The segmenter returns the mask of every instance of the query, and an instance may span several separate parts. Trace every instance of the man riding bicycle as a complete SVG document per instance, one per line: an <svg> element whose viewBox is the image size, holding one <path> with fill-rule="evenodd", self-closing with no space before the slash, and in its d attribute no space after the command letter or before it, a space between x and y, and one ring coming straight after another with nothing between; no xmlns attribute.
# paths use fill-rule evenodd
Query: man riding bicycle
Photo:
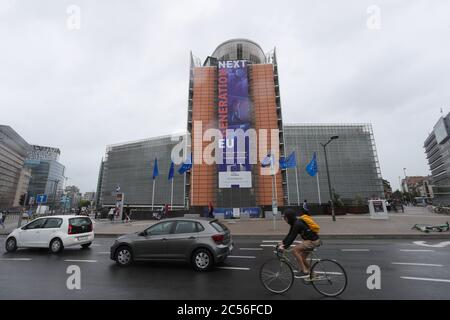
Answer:
<svg viewBox="0 0 450 320"><path fill-rule="evenodd" d="M303 242L295 246L293 253L304 276L309 276L311 267L307 260L307 258L312 250L321 245L321 242L318 233L318 224L316 229L315 227L316 232L312 230L311 226L304 220L313 221L312 219L304 216L298 218L295 212L291 209L284 210L283 216L284 220L290 225L289 233L279 245L279 249L282 250L289 248L299 234L303 240Z"/></svg>

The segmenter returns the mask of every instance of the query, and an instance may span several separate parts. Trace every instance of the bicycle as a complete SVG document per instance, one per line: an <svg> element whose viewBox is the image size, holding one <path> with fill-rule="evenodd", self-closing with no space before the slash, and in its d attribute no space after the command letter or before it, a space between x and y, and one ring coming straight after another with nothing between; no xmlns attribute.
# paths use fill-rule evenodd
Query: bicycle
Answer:
<svg viewBox="0 0 450 320"><path fill-rule="evenodd" d="M275 252L276 257L270 259L263 264L260 269L260 279L264 287L271 293L282 294L289 290L292 286L295 279L302 279L304 284L312 284L315 290L327 297L335 297L343 293L347 286L347 275L344 268L335 260L327 259L320 259L316 253L316 249L308 250L309 254L308 258L311 266L310 275L304 276L295 276L296 264L287 256L293 249L288 249L280 250L277 244Z"/></svg>

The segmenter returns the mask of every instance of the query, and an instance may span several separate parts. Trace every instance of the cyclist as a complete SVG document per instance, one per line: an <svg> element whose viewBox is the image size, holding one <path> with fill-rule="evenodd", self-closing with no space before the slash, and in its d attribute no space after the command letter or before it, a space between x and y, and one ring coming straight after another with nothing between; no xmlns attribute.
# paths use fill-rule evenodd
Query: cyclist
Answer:
<svg viewBox="0 0 450 320"><path fill-rule="evenodd" d="M290 226L289 232L282 242L279 245L279 249L282 250L289 248L299 234L303 240L303 242L295 246L293 253L301 269L300 271L303 273L302 277L306 278L306 276L309 276L311 267L307 260L308 256L313 249L321 245L320 239L318 233L312 231L308 224L302 219L297 218L296 213L292 209L288 209L284 211L283 218Z"/></svg>

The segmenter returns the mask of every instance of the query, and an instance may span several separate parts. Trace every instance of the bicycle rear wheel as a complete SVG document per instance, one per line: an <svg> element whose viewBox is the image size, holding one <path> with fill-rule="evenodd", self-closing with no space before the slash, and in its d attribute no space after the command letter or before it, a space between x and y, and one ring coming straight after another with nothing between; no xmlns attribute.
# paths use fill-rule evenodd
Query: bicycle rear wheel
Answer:
<svg viewBox="0 0 450 320"><path fill-rule="evenodd" d="M269 260L262 265L260 269L260 278L261 282L265 288L269 291L273 293L280 294L288 291L291 287L294 281L294 274L291 266L286 262L277 258L274 258Z"/></svg>
<svg viewBox="0 0 450 320"><path fill-rule="evenodd" d="M312 266L311 271L311 278L310 280L314 288L320 293L325 296L330 297L335 297L343 293L346 288L347 284L347 277L346 273L344 269L340 264L333 260L324 259L317 262Z"/></svg>

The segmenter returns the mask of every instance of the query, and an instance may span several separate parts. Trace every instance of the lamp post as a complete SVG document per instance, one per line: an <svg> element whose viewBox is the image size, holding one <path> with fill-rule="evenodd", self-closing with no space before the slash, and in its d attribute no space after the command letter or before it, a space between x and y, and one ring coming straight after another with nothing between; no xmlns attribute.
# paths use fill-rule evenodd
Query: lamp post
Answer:
<svg viewBox="0 0 450 320"><path fill-rule="evenodd" d="M328 144L335 140L339 138L339 136L332 136L327 143L323 144L321 143L322 146L324 150L325 159L326 167L328 182L329 192L330 200L332 215L332 220L335 221L336 221L334 206L332 192L330 177L329 170L327 155L327 151L326 148Z"/></svg>
<svg viewBox="0 0 450 320"><path fill-rule="evenodd" d="M408 199L411 204L412 201L411 196L408 185L408 181L406 171L407 168L403 168L405 179L405 193L406 191L408 195Z"/></svg>

